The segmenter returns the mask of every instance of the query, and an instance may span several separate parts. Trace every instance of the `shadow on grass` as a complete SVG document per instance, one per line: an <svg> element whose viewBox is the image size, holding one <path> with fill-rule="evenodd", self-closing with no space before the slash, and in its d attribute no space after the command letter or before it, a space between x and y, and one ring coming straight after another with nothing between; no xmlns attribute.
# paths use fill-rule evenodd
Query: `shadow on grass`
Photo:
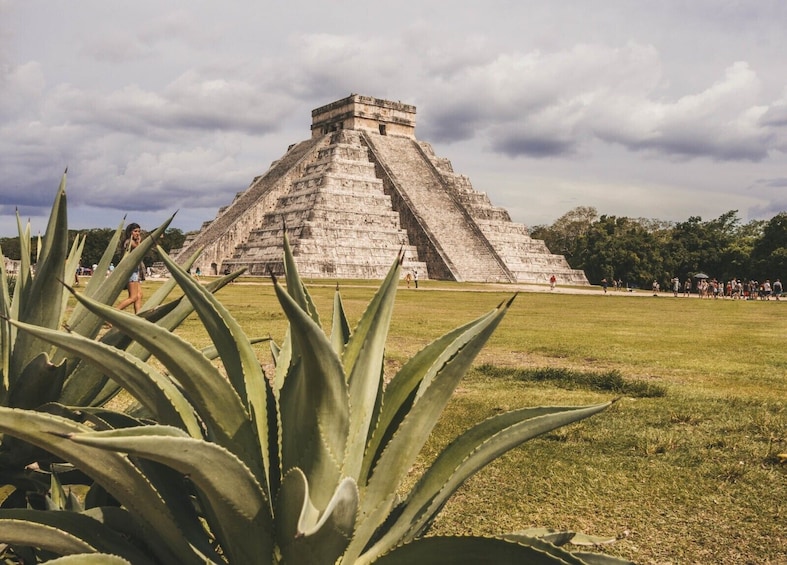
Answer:
<svg viewBox="0 0 787 565"><path fill-rule="evenodd" d="M547 382L568 389L584 389L608 392L634 397L661 397L666 395L666 389L661 386L637 380L626 380L618 370L599 372L580 371L563 368L516 368L500 367L488 363L477 366L472 371L478 375L489 377L499 377L536 382Z"/></svg>

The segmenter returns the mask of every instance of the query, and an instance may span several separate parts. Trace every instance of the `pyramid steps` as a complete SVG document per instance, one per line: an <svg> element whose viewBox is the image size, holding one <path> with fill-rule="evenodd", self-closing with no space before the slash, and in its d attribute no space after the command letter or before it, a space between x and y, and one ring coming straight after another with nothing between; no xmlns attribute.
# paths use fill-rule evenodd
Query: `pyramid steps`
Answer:
<svg viewBox="0 0 787 565"><path fill-rule="evenodd" d="M394 187L419 217L423 226L444 258L454 280L463 281L512 282L505 269L500 263L483 236L468 219L466 211L458 205L444 186L441 177L434 172L433 167L423 155L415 141L409 138L366 134L364 138L388 169Z"/></svg>
<svg viewBox="0 0 787 565"><path fill-rule="evenodd" d="M259 227L251 232L246 242L238 247L232 258L224 263L231 268L246 266L250 274L281 273L283 230L285 225L300 275L306 277L367 278L381 278L385 276L401 248L405 252L404 269L418 269L420 278L428 278L427 265L419 260L415 246L409 244L407 233L400 226L398 213L393 210L390 197L383 192L383 182L376 177L374 164L369 160L368 152L360 145L358 132L347 131L330 135L330 143L319 150L315 159L305 168L303 176L293 181L289 191L279 197L273 210L266 214Z"/></svg>
<svg viewBox="0 0 787 565"><path fill-rule="evenodd" d="M357 95L312 110L312 138L294 145L260 177L225 206L173 255L180 262L201 248L205 249L195 264L206 274L245 266L252 275L282 274L283 241L285 229L300 273L305 277L383 279L401 249L404 254L402 275L417 270L419 279L432 279L483 282L547 282L552 275L565 284L588 284L583 272L571 269L563 256L551 254L542 241L531 239L525 225L514 223L505 209L493 205L486 194L475 190L466 176L454 173L450 160L436 156L430 144L415 139L415 106Z"/></svg>

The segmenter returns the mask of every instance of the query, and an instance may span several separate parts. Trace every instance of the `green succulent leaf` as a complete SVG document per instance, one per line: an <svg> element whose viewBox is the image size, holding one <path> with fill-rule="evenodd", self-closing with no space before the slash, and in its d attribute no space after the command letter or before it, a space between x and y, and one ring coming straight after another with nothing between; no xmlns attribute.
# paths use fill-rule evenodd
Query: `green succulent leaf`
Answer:
<svg viewBox="0 0 787 565"><path fill-rule="evenodd" d="M30 291L31 271L31 267L30 258L31 254L30 239L30 224L29 220L23 229L22 222L17 208L16 215L20 246L20 267L17 272L17 279L14 293L11 304L11 318L15 319L19 319L20 304L24 301L23 297L27 297Z"/></svg>
<svg viewBox="0 0 787 565"><path fill-rule="evenodd" d="M303 563L333 565L344 551L352 536L358 504L358 491L354 480L346 478L340 483L324 512L320 512L312 503L309 497L309 484L301 469L293 468L283 479L276 506L278 544L286 563Z"/></svg>
<svg viewBox="0 0 787 565"><path fill-rule="evenodd" d="M70 555L47 561L48 565L132 565L132 563L120 557L114 555L103 553L94 553L90 554L78 554Z"/></svg>
<svg viewBox="0 0 787 565"><path fill-rule="evenodd" d="M258 456L261 452L265 478L262 482L268 499L273 498L268 488L271 465L268 441L269 436L267 408L266 378L249 339L238 323L225 307L204 287L171 260L163 249L159 247L158 252L165 265L193 305L219 354L230 382L249 413L255 414L253 419L259 444Z"/></svg>
<svg viewBox="0 0 787 565"><path fill-rule="evenodd" d="M339 483L347 443L349 420L349 400L346 380L340 359L320 327L284 290L279 284L274 283L275 292L290 322L293 357L290 369L280 392L282 470L286 472L295 467L300 468L305 474L312 489L314 503L320 509L324 509L332 496L334 487Z"/></svg>
<svg viewBox="0 0 787 565"><path fill-rule="evenodd" d="M71 355L68 359L70 370L61 394L60 401L65 404L83 406L99 406L104 404L120 392L120 386L95 364L84 362L81 357ZM98 341L113 348L125 351L143 361L150 357L150 353L129 337L116 329L111 328L100 337ZM167 304L142 312L138 316L163 327L172 328L171 315L177 312L190 309L190 305L182 297ZM58 349L60 354L67 358L67 351Z"/></svg>
<svg viewBox="0 0 787 565"><path fill-rule="evenodd" d="M345 313L340 293L337 285L336 291L334 294L332 324L331 341L335 350L340 356L343 355L344 349L350 338L351 334L350 326Z"/></svg>
<svg viewBox="0 0 787 565"><path fill-rule="evenodd" d="M15 298L18 290L20 296L18 320L50 328L56 328L61 324L62 306L65 297L61 283L64 277L67 254L68 236L65 187L67 177L64 173L54 201L46 231L46 235L37 265L36 276L15 291ZM29 334L16 337L12 356L10 360L9 388L13 389L23 370L33 358L50 348Z"/></svg>
<svg viewBox="0 0 787 565"><path fill-rule="evenodd" d="M284 253L284 266L287 291L293 299L312 319L317 325L321 327L320 317L312 299L307 289L301 280L299 275L287 234L285 228L283 241Z"/></svg>
<svg viewBox="0 0 787 565"><path fill-rule="evenodd" d="M32 522L28 519L8 519L0 517L0 530L3 536L3 542L16 545L36 547L59 554L81 553L95 551L93 547L78 537L57 528L43 524ZM6 512L2 511L0 516Z"/></svg>
<svg viewBox="0 0 787 565"><path fill-rule="evenodd" d="M216 298L208 287L202 285L174 262L160 246L158 252L163 262L194 308L207 332L222 361L228 377L238 395L248 410L252 404L257 413L265 415L265 407L264 374L248 337L231 314ZM227 279L232 280L244 271L238 271Z"/></svg>
<svg viewBox="0 0 787 565"><path fill-rule="evenodd" d="M423 533L451 495L473 474L504 453L530 439L557 428L589 417L606 409L611 403L583 407L547 407L525 408L494 416L478 424L458 437L444 450L420 478L402 505L402 513L388 532L370 551L380 553L398 543L410 541Z"/></svg>
<svg viewBox="0 0 787 565"><path fill-rule="evenodd" d="M60 396L66 376L66 365L64 361L57 365L51 364L48 353L41 353L29 362L23 369L16 382L15 386L9 390L8 407L33 409L45 403L57 401Z"/></svg>
<svg viewBox="0 0 787 565"><path fill-rule="evenodd" d="M168 277L142 306L142 311L157 307L165 301L170 294L178 285L178 281L173 277ZM204 250L200 247L179 266L187 272L191 267Z"/></svg>
<svg viewBox="0 0 787 565"><path fill-rule="evenodd" d="M160 422L181 427L194 437L202 437L201 426L194 413L194 409L176 385L167 377L150 365L123 351L82 336L19 323L14 324L41 339L75 355L80 355L82 359L94 364L104 373L112 375L114 380L125 388L157 417Z"/></svg>
<svg viewBox="0 0 787 565"><path fill-rule="evenodd" d="M161 540L158 545L166 549L165 558L170 559L175 551L182 563L204 563L204 557L195 552L182 536L177 520L171 513L166 502L139 469L123 455L64 440L65 436L90 431L90 428L62 417L33 411L0 407L0 432L13 436L47 451L79 468L103 487L118 501L141 518L146 527L147 535Z"/></svg>
<svg viewBox="0 0 787 565"><path fill-rule="evenodd" d="M101 282L95 287L88 285L83 296L96 302L107 305L113 304L122 291L127 287L130 275L137 268L144 257L153 247L174 218L174 214L141 241L139 245L132 251L124 256L114 270L106 277L92 277ZM71 331L89 337L95 337L101 328L104 320L88 309L81 303L77 303L68 321L67 325Z"/></svg>
<svg viewBox="0 0 787 565"><path fill-rule="evenodd" d="M616 538L594 536L568 531L560 531L547 528L531 528L503 536L505 539L530 544L548 544L543 547L556 546L563 546L567 544L596 547L614 542ZM572 558L579 564L588 565L635 565L631 561L594 552L580 551L571 553Z"/></svg>
<svg viewBox="0 0 787 565"><path fill-rule="evenodd" d="M0 529L3 533L3 542L16 545L31 546L61 554L104 552L117 555L136 565L153 565L150 559L119 533L107 527L99 521L83 513L59 511L47 511L27 509L0 509Z"/></svg>
<svg viewBox="0 0 787 565"><path fill-rule="evenodd" d="M68 504L68 497L59 480L56 473L52 473L50 477L50 493L49 497L54 506L58 510L65 510Z"/></svg>
<svg viewBox="0 0 787 565"><path fill-rule="evenodd" d="M391 320L403 254L401 250L382 284L367 307L343 352L342 360L348 377L350 400L350 415L348 445L348 453L344 469L344 475L356 477L360 476L365 451L376 411L380 404L383 387L383 376L385 345Z"/></svg>
<svg viewBox="0 0 787 565"><path fill-rule="evenodd" d="M75 298L91 311L110 322L112 326L124 332L150 351L165 367L180 385L206 425L209 438L233 451L249 466L262 483L265 479L265 472L261 462L260 449L250 417L236 392L214 365L193 346L168 330L147 322L143 319L101 304L74 293Z"/></svg>
<svg viewBox="0 0 787 565"><path fill-rule="evenodd" d="M397 547L373 562L376 565L411 565L415 563L462 565L476 565L480 563L525 563L529 565L581 564L581 561L571 561L536 547L499 538L487 537L435 537L421 538L410 543ZM570 554L555 547L558 552L570 558Z"/></svg>
<svg viewBox="0 0 787 565"><path fill-rule="evenodd" d="M155 555L167 554L162 547L155 547L154 543L160 543L160 539L148 535L145 525L141 523L137 515L125 508L112 505L101 505L99 506L88 506L83 514L92 518L104 526L120 535L138 547L145 547L148 553ZM168 506L172 509L173 515L177 516L179 524L186 531L189 527L184 519L185 514L173 506L171 499L167 496ZM101 488L94 483L91 487L86 498L96 498ZM216 557L212 548L204 547L204 554L215 561ZM204 528L200 522L199 527L204 538ZM173 482L171 486L177 487L183 484ZM175 472L167 468L173 475ZM190 505L194 507L190 500Z"/></svg>
<svg viewBox="0 0 787 565"><path fill-rule="evenodd" d="M485 320L493 318L497 312L493 310L480 318L457 328L442 336L420 351L407 362L392 379L384 391L382 405L376 428L373 432L365 455L360 484L365 484L382 450L396 431L410 409L422 382L430 382L441 366L438 360L454 354L464 343L459 338L468 334L469 330Z"/></svg>
<svg viewBox="0 0 787 565"><path fill-rule="evenodd" d="M87 296L94 297L96 291L103 283L105 279L101 274L107 273L110 266L119 247L119 244L124 231L125 216L116 228L113 234L110 238L97 264L97 268L86 284L84 292ZM69 322L73 323L74 319L73 316ZM66 280L67 283L71 281Z"/></svg>
<svg viewBox="0 0 787 565"><path fill-rule="evenodd" d="M288 326L281 347L280 347L272 341L271 352L275 365L275 369L273 381L274 392L278 396L284 384L292 362L292 342L290 330Z"/></svg>
<svg viewBox="0 0 787 565"><path fill-rule="evenodd" d="M63 403L82 406L88 405L97 406L105 403L119 392L119 386L95 366L79 362L66 380L61 399ZM145 305L149 308L141 312L138 316L155 323L160 327L173 331L183 323L193 311L193 305L182 296L164 305L153 306L153 296ZM143 361L150 357L150 352L140 344L135 342L114 328L100 338L101 342L124 350ZM217 292L232 280L234 276L230 275L210 282L205 288L212 293Z"/></svg>
<svg viewBox="0 0 787 565"><path fill-rule="evenodd" d="M11 300L8 282L8 275L5 269L5 261L0 261L0 405L7 405L7 395L9 388L9 382L10 361L15 333L12 333L12 327L8 321L11 317ZM0 246L0 258L4 257Z"/></svg>
<svg viewBox="0 0 787 565"><path fill-rule="evenodd" d="M538 538L559 546L569 543L580 546L596 546L608 544L615 542L615 538L595 536L569 531L554 530L550 528L536 527L504 535L505 538L516 539L519 537Z"/></svg>
<svg viewBox="0 0 787 565"><path fill-rule="evenodd" d="M400 484L423 446L457 385L471 365L473 360L504 316L513 298L488 315L483 316L442 353L436 352L436 371L431 379L423 380L412 406L384 449L365 487L361 485L361 501L359 525L347 554L352 558L356 558L390 510Z"/></svg>
<svg viewBox="0 0 787 565"><path fill-rule="evenodd" d="M260 485L247 466L233 454L219 445L188 437L179 429L167 426L146 426L142 427L71 435L72 442L109 450L117 450L164 464L187 476L204 496L205 501L210 507L210 524L220 541L223 550L234 563L251 563L263 561L273 554L273 524L269 503ZM239 528L253 535L238 535Z"/></svg>
<svg viewBox="0 0 787 565"><path fill-rule="evenodd" d="M86 239L85 236L76 235L66 260L64 275L64 281L70 284L74 281L74 274L80 262ZM60 289L61 299L61 308L58 326L65 320L68 307L68 303L67 296L62 288Z"/></svg>

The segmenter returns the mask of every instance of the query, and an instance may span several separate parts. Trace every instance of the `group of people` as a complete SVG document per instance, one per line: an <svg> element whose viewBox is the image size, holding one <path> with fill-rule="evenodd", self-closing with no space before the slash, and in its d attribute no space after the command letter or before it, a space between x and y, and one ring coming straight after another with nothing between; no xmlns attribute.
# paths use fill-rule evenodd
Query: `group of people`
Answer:
<svg viewBox="0 0 787 565"><path fill-rule="evenodd" d="M714 279L700 279L697 285L697 293L700 298L723 298L747 300L768 300L772 298L779 301L783 293L783 285L779 278L772 283L769 278L762 282L754 280L744 281L735 279L725 282ZM692 289L691 279L687 279L684 284L684 296L688 296Z"/></svg>

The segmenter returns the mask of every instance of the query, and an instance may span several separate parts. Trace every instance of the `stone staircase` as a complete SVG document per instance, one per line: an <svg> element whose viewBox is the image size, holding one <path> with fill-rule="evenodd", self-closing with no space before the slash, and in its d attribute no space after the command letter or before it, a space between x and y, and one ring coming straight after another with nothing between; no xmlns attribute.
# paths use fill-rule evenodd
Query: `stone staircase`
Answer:
<svg viewBox="0 0 787 565"><path fill-rule="evenodd" d="M419 223L435 251L441 258L452 279L459 281L498 282L513 282L513 278L497 256L490 244L463 207L459 205L444 185L443 180L413 138L386 136L365 132L362 137L372 150L378 164L389 178L393 189L400 194L402 200Z"/></svg>
<svg viewBox="0 0 787 565"><path fill-rule="evenodd" d="M257 229L252 230L246 242L238 246L231 259L224 261L224 266L233 269L245 266L252 275L282 274L283 232L285 226L299 272L303 277L324 278L328 277L381 279L386 275L400 249L404 249L403 272L417 270L421 279L429 278L426 263L419 260L416 247L409 244L407 232L399 226L399 213L393 210L390 197L384 193L382 181L375 175L375 166L370 160L367 148L360 143L360 132L348 130L329 135L330 143L318 149L315 159L305 167L301 176L293 181L288 191L279 196L272 210L266 213Z"/></svg>
<svg viewBox="0 0 787 565"><path fill-rule="evenodd" d="M181 248L171 253L176 262L182 263L200 248L204 248L193 268L200 267L203 273L216 275L221 272L224 259L232 256L237 246L245 242L250 231L259 225L265 213L272 209L278 197L287 190L292 179L299 176L316 154L316 149L329 141L323 137L308 140L292 145L281 159L274 162L265 174L255 178L246 190L237 194L232 202L219 210L214 220L204 223L199 232L186 240Z"/></svg>
<svg viewBox="0 0 787 565"><path fill-rule="evenodd" d="M509 214L504 208L493 206L486 193L476 191L472 186L467 176L455 174L449 160L437 157L429 143L418 142L423 154L433 165L454 198L468 213L493 248L497 256L506 266L514 282L523 283L548 283L551 276L555 274L558 284L587 285L587 280L583 271L571 269L564 256L551 254L543 241L532 239L525 225L512 222Z"/></svg>

